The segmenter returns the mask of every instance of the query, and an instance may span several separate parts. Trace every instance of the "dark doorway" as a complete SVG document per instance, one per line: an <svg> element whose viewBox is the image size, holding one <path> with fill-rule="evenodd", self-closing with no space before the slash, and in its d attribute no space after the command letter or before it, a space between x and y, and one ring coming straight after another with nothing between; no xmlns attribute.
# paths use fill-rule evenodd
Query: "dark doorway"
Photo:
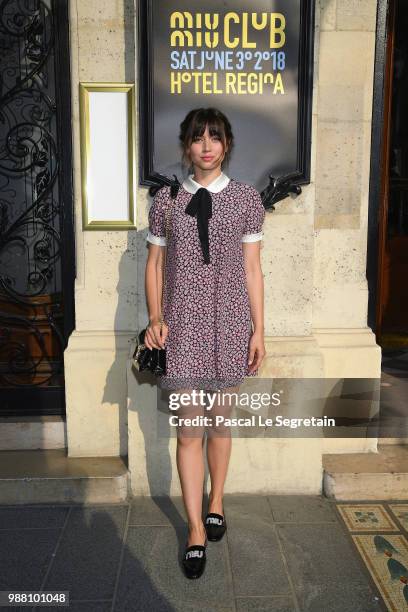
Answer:
<svg viewBox="0 0 408 612"><path fill-rule="evenodd" d="M392 0L389 5L388 26L387 55L384 94L384 104L382 184L380 200L377 307L376 312L376 330L378 343L383 347L408 346L408 152L408 39L406 35L408 24L408 6L404 0Z"/></svg>
<svg viewBox="0 0 408 612"><path fill-rule="evenodd" d="M0 4L0 324L0 416L58 414L65 415L65 401L63 353L74 326L74 297L75 259L72 186L69 25L67 0L33 0L23 3L18 0L9 0Z"/></svg>

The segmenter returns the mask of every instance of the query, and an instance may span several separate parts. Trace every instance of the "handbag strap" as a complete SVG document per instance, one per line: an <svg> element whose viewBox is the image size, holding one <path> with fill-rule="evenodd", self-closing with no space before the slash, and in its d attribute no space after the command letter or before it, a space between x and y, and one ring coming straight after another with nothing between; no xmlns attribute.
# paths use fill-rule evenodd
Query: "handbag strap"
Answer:
<svg viewBox="0 0 408 612"><path fill-rule="evenodd" d="M163 272L162 290L161 294L160 313L160 325L161 329L164 321L163 318L165 286L167 278L166 271L167 258L167 254L170 232L170 216L171 208L170 203L168 203L165 210L165 226L166 242L166 246L164 251ZM175 201L177 194L173 197L170 198L170 202Z"/></svg>

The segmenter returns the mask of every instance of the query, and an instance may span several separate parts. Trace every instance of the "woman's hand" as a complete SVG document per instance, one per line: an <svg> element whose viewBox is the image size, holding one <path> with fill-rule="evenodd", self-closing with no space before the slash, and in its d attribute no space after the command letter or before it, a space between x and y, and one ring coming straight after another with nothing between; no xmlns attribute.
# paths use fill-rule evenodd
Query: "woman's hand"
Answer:
<svg viewBox="0 0 408 612"><path fill-rule="evenodd" d="M264 334L261 332L254 331L251 337L249 345L248 362L248 372L251 373L260 367L266 353L264 343Z"/></svg>
<svg viewBox="0 0 408 612"><path fill-rule="evenodd" d="M168 327L166 323L161 324L159 319L152 319L146 329L145 337L144 342L147 348L151 350L154 348L163 349L168 333Z"/></svg>

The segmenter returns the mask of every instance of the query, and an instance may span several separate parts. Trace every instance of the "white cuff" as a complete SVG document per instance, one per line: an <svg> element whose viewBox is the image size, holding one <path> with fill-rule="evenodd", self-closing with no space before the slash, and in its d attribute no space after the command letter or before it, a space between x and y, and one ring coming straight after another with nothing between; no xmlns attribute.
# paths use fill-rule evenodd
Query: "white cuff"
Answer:
<svg viewBox="0 0 408 612"><path fill-rule="evenodd" d="M147 235L146 240L154 244L161 246L166 246L166 237L157 236L153 235L149 230Z"/></svg>
<svg viewBox="0 0 408 612"><path fill-rule="evenodd" d="M249 242L254 242L262 240L263 236L263 232L262 231L258 233L246 234L243 235L241 241L244 242L251 243Z"/></svg>

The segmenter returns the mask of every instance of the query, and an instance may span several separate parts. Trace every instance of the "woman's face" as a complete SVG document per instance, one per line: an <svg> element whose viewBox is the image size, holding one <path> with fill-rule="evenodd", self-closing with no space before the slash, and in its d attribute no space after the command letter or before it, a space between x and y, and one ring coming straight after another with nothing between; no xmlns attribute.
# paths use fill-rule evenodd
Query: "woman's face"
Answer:
<svg viewBox="0 0 408 612"><path fill-rule="evenodd" d="M210 136L208 126L206 124L206 129L202 136L196 137L187 151L190 157L192 164L203 170L212 170L220 166L224 158L225 154L222 141L217 135Z"/></svg>

